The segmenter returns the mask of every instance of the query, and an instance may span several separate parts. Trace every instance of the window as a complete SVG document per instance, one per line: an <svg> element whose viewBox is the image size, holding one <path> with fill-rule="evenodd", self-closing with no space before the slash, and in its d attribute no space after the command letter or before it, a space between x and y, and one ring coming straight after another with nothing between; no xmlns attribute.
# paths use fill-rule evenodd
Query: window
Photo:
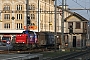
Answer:
<svg viewBox="0 0 90 60"><path fill-rule="evenodd" d="M4 10L10 10L10 6L8 5L4 5L3 11Z"/></svg>
<svg viewBox="0 0 90 60"><path fill-rule="evenodd" d="M17 9L15 10L22 10L22 5L17 5L16 7Z"/></svg>
<svg viewBox="0 0 90 60"><path fill-rule="evenodd" d="M5 29L10 29L10 23L5 23L4 26Z"/></svg>
<svg viewBox="0 0 90 60"><path fill-rule="evenodd" d="M31 4L30 6L29 4L29 10L35 10L35 5Z"/></svg>
<svg viewBox="0 0 90 60"><path fill-rule="evenodd" d="M4 19L6 20L10 20L10 14L4 14Z"/></svg>
<svg viewBox="0 0 90 60"><path fill-rule="evenodd" d="M32 8L30 4L29 6L29 10L33 9Z"/></svg>
<svg viewBox="0 0 90 60"><path fill-rule="evenodd" d="M43 23L40 23L41 29L43 29Z"/></svg>
<svg viewBox="0 0 90 60"><path fill-rule="evenodd" d="M87 22L84 22L83 25L84 29L87 29Z"/></svg>
<svg viewBox="0 0 90 60"><path fill-rule="evenodd" d="M35 6L33 4L32 6L32 10L35 10Z"/></svg>
<svg viewBox="0 0 90 60"><path fill-rule="evenodd" d="M35 26L35 23L31 23L31 26Z"/></svg>
<svg viewBox="0 0 90 60"><path fill-rule="evenodd" d="M44 29L48 29L48 25L46 24L44 24Z"/></svg>
<svg viewBox="0 0 90 60"><path fill-rule="evenodd" d="M30 17L31 15L31 19L35 19L35 14L31 14Z"/></svg>
<svg viewBox="0 0 90 60"><path fill-rule="evenodd" d="M81 27L81 26L80 22L76 22L76 29L80 29Z"/></svg>
<svg viewBox="0 0 90 60"><path fill-rule="evenodd" d="M53 30L53 26L52 25L50 26L51 30Z"/></svg>
<svg viewBox="0 0 90 60"><path fill-rule="evenodd" d="M16 25L16 29L22 29L22 23L17 23Z"/></svg>
<svg viewBox="0 0 90 60"><path fill-rule="evenodd" d="M71 25L73 28L73 22L68 22L68 27L69 29Z"/></svg>
<svg viewBox="0 0 90 60"><path fill-rule="evenodd" d="M17 14L17 20L21 20L22 18L22 14Z"/></svg>

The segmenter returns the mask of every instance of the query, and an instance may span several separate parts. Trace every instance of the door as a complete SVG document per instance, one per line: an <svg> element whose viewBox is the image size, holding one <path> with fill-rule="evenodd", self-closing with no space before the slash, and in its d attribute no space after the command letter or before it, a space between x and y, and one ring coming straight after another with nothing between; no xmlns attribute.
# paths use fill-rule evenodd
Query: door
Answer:
<svg viewBox="0 0 90 60"><path fill-rule="evenodd" d="M73 36L73 47L76 47L76 36Z"/></svg>

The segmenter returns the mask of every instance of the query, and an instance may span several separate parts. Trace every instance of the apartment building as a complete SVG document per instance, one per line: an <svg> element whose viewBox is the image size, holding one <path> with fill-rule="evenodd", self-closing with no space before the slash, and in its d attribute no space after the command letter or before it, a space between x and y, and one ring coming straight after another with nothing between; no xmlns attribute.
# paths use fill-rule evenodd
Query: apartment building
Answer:
<svg viewBox="0 0 90 60"><path fill-rule="evenodd" d="M15 32L16 31L24 30L26 27L26 18L27 20L26 13L26 0L0 0L0 5L1 3L0 8L0 27L1 25L0 30L1 30L5 32L6 31L10 32L13 31ZM54 14L50 14L50 11L54 11L54 0L34 0L29 0L29 12L30 20L30 24L28 28L29 30L33 31L37 31L37 33L39 29L39 33L41 31L54 31L54 23L53 25L54 21ZM39 16L38 13L38 7L39 7ZM39 1L39 6L38 5L38 1Z"/></svg>

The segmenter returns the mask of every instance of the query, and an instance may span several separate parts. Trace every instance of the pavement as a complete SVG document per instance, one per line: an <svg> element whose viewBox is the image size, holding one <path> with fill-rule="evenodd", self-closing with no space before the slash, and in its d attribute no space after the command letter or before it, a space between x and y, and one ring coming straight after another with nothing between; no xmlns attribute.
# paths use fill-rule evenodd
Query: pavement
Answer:
<svg viewBox="0 0 90 60"><path fill-rule="evenodd" d="M4 50L8 50L9 48L9 50L13 47L11 46L0 46L0 51Z"/></svg>
<svg viewBox="0 0 90 60"><path fill-rule="evenodd" d="M35 60L32 58L40 59L38 60L43 60L43 55L41 54L0 54L0 60L22 60L27 59L31 59Z"/></svg>
<svg viewBox="0 0 90 60"><path fill-rule="evenodd" d="M8 44L0 42L0 51L5 50L12 49L13 45L12 47L12 44Z"/></svg>

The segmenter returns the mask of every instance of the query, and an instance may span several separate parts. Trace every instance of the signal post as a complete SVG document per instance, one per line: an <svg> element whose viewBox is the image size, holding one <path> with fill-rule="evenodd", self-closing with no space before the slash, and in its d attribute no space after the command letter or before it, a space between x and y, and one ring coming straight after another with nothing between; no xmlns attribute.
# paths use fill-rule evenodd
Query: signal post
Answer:
<svg viewBox="0 0 90 60"><path fill-rule="evenodd" d="M30 19L29 8L29 0L26 0L26 31L30 30L27 28L29 27L31 22L30 23ZM28 39L27 41L27 47L28 45Z"/></svg>
<svg viewBox="0 0 90 60"><path fill-rule="evenodd" d="M30 22L31 24L30 19L29 8L29 0L26 0L26 30L28 30L28 26L30 26Z"/></svg>

